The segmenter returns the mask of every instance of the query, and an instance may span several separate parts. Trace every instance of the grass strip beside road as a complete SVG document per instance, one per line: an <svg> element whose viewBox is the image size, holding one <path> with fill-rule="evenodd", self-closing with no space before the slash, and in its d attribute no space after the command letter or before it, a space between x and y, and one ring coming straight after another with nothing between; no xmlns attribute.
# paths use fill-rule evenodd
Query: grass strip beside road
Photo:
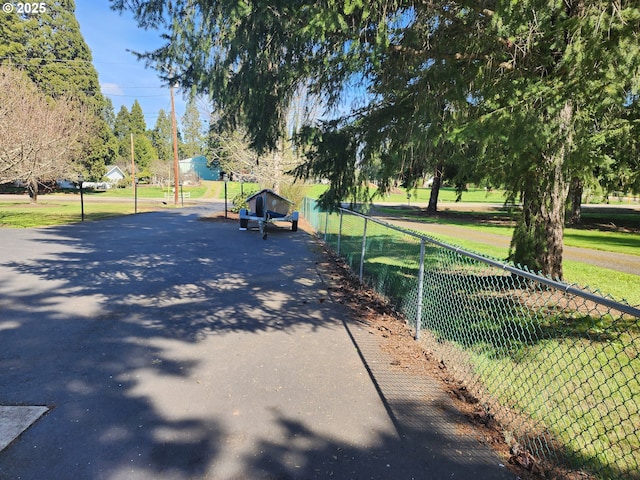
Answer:
<svg viewBox="0 0 640 480"><path fill-rule="evenodd" d="M171 200L174 198L174 193L172 188L147 185L139 185L137 189L137 194L138 198L152 198L156 199L165 198ZM85 192L86 197L123 198L134 198L134 192L132 187L114 188L104 191L98 192L93 192L89 191ZM195 199L203 197L207 191L207 185L200 186L184 186L179 194L188 194L190 199Z"/></svg>
<svg viewBox="0 0 640 480"><path fill-rule="evenodd" d="M23 228L29 228L60 225L81 222L81 208L79 199L63 199L59 202L42 201L37 204L22 203L14 204L0 203L0 227ZM84 216L86 221L97 220L136 213L134 203L115 202L111 203L102 201L93 203L85 202L85 209ZM139 213L157 210L160 206L139 203L138 208Z"/></svg>

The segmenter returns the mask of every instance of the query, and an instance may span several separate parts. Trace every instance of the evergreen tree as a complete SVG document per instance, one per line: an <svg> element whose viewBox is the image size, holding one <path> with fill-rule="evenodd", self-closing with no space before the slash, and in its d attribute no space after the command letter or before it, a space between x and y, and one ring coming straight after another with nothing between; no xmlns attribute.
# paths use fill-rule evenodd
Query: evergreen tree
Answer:
<svg viewBox="0 0 640 480"><path fill-rule="evenodd" d="M502 180L514 198L521 194L523 210L512 240L512 260L554 277L562 278L562 256L566 201L572 179L584 178L584 172L591 172L602 158L598 153L605 137L595 132L622 115L629 92L637 89L640 78L640 49L637 38L640 19L638 5L625 0L616 6L607 1L582 2L578 1L552 2L530 0L518 2L498 2L487 29L484 42L490 63L477 74L476 80L482 88L482 113L475 125L479 138L486 147L483 160L488 167L501 166L505 174Z"/></svg>
<svg viewBox="0 0 640 480"><path fill-rule="evenodd" d="M621 186L621 191L629 191L635 194L640 194L640 94L636 94L630 100L626 107L619 127L613 130L616 134L611 144L620 146L613 149L617 152L616 161L619 171L628 173L624 177L624 182Z"/></svg>
<svg viewBox="0 0 640 480"><path fill-rule="evenodd" d="M27 31L32 29L32 27L27 27L25 23L29 22L34 23L35 19L28 20L20 18L15 11L10 13L3 12L0 16L0 38L2 38L0 45L0 64L8 65L18 68L22 67L26 60Z"/></svg>
<svg viewBox="0 0 640 480"><path fill-rule="evenodd" d="M139 177L150 177L151 175L149 170L151 163L158 158L158 154L152 144L151 140L145 135L134 135L134 157L136 166L139 171L138 174Z"/></svg>
<svg viewBox="0 0 640 480"><path fill-rule="evenodd" d="M132 133L131 128L130 114L126 106L122 105L119 111L114 120L113 132L116 137L119 141L124 139L128 139L131 133Z"/></svg>
<svg viewBox="0 0 640 480"><path fill-rule="evenodd" d="M105 101L104 106L102 110L102 117L105 122L112 132L114 131L116 118L113 103L109 97L105 97Z"/></svg>
<svg viewBox="0 0 640 480"><path fill-rule="evenodd" d="M97 73L92 64L92 55L81 34L79 25L75 16L75 2L71 0L60 0L47 5L46 9L36 15L30 15L25 25L27 30L26 55L28 59L26 66L29 76L45 94L55 97L65 94L76 96L82 102L100 110L105 103L101 94Z"/></svg>
<svg viewBox="0 0 640 480"><path fill-rule="evenodd" d="M202 123L200 119L200 115L194 97L191 95L187 102L185 112L181 120L182 126L183 142L182 150L185 156L188 158L203 154L205 140L202 131Z"/></svg>
<svg viewBox="0 0 640 480"><path fill-rule="evenodd" d="M135 135L141 134L145 134L147 129L146 124L141 106L136 98L133 104L130 111L129 116L129 133L133 133Z"/></svg>
<svg viewBox="0 0 640 480"><path fill-rule="evenodd" d="M117 157L118 151L118 143L107 123L94 116L94 124L93 135L89 138L83 155L81 161L86 174L87 179L95 181L101 181L106 173L106 166L114 163Z"/></svg>
<svg viewBox="0 0 640 480"><path fill-rule="evenodd" d="M171 120L168 114L162 109L160 109L155 125L150 135L152 143L158 154L160 160L167 161L173 159L172 140L172 129Z"/></svg>
<svg viewBox="0 0 640 480"><path fill-rule="evenodd" d="M147 132L143 113L139 102L135 99L130 112L124 104L115 117L113 131L117 144L117 155L121 162L130 165L131 159L131 137L133 134L134 154L134 161L138 169L142 169L137 174L140 176L151 176L148 168L152 161L158 159L158 153L152 141L153 132Z"/></svg>

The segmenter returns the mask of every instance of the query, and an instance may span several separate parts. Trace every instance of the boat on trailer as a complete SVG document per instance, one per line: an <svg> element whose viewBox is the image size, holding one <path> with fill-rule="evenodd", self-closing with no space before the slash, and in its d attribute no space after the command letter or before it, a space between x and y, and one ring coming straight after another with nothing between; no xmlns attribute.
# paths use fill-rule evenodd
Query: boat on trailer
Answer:
<svg viewBox="0 0 640 480"><path fill-rule="evenodd" d="M247 230L250 222L257 222L260 233L263 239L267 239L267 224L275 222L290 222L292 231L297 231L298 227L299 212L295 211L291 212L293 202L286 198L269 189L264 189L247 198L246 202L250 209L241 209L239 213L240 223L240 230Z"/></svg>

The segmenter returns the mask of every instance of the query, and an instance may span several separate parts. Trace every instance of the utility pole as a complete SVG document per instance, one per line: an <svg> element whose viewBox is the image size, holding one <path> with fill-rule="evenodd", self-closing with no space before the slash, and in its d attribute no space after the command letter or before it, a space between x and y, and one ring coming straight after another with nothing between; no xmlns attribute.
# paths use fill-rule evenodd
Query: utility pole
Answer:
<svg viewBox="0 0 640 480"><path fill-rule="evenodd" d="M135 163L134 158L135 160L134 145L134 135L132 132L130 135L130 139L131 161L131 169L132 183L132 187L135 188Z"/></svg>
<svg viewBox="0 0 640 480"><path fill-rule="evenodd" d="M174 167L174 205L177 206L179 201L179 168L178 155L177 132L177 122L176 120L175 109L173 87L173 81L171 81L170 86L171 108L172 125L173 145Z"/></svg>
<svg viewBox="0 0 640 480"><path fill-rule="evenodd" d="M135 164L134 135L133 133L130 134L131 154L131 164L132 186L134 194L134 213L138 214L137 213L137 184L136 179Z"/></svg>

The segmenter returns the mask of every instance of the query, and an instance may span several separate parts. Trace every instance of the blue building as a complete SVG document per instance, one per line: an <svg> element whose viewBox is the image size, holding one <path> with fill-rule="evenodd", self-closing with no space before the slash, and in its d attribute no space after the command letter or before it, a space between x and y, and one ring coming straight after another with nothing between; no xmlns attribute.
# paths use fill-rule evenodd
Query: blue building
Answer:
<svg viewBox="0 0 640 480"><path fill-rule="evenodd" d="M185 159L179 161L180 176L183 177L190 175L194 175L203 180L220 180L220 166L208 166L206 157L202 156L198 156Z"/></svg>

